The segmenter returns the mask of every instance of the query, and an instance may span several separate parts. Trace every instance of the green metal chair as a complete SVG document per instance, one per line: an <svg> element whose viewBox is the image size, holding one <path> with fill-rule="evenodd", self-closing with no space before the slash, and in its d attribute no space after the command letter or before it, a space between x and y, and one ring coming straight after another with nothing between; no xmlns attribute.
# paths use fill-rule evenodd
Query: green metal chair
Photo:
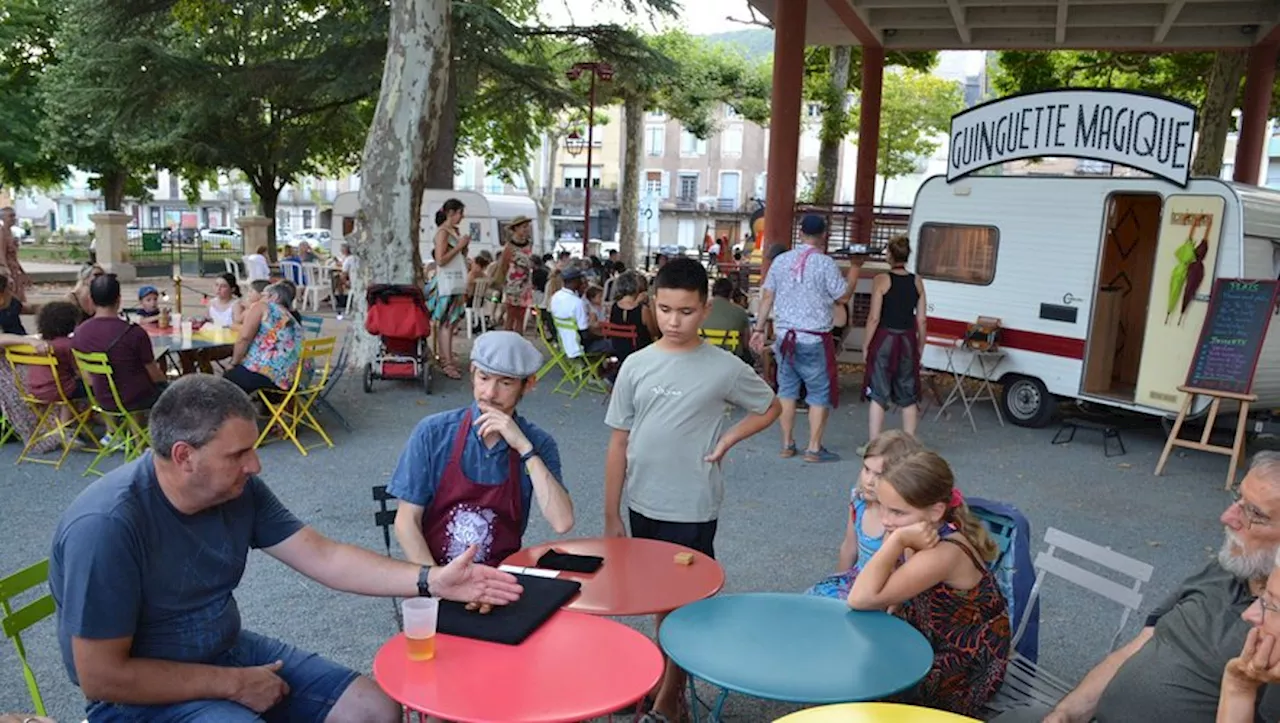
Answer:
<svg viewBox="0 0 1280 723"><path fill-rule="evenodd" d="M582 349L577 356L572 357L563 351L563 344L557 344L561 351L555 363L563 371L563 377L553 390L553 393L567 393L574 399L586 388L606 394L610 391L600 374L600 369L608 355L604 354L591 354ZM552 316L558 338L561 332L577 335L579 331L576 320Z"/></svg>
<svg viewBox="0 0 1280 723"><path fill-rule="evenodd" d="M85 380L85 386L92 410L103 420L108 429L108 434L98 453L83 475L95 474L100 476L104 473L97 468L100 461L121 450L128 462L140 456L152 444L146 426L138 421L138 416L147 414L145 410L126 410L114 380L114 372L105 352L88 353L72 350L82 376ZM108 409L95 395L92 380L95 375L106 378L114 405L114 409Z"/></svg>
<svg viewBox="0 0 1280 723"><path fill-rule="evenodd" d="M48 715L33 672L26 658L26 651L20 635L37 623L53 615L55 611L55 604L51 594L47 593L15 610L13 600L19 595L48 582L48 563L46 559L4 578L0 578L0 612L3 616L0 620L0 625L6 637L13 640L36 715L43 716Z"/></svg>

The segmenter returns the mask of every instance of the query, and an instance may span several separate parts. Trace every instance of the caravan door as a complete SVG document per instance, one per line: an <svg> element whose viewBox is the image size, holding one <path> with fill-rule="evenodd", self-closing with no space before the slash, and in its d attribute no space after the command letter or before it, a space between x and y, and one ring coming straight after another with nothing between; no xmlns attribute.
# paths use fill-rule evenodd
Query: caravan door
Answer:
<svg viewBox="0 0 1280 723"><path fill-rule="evenodd" d="M1139 405L1175 413L1180 410L1184 396L1176 388L1185 382L1188 369L1207 311L1207 301L1214 278L1224 218L1225 202L1222 197L1210 195L1172 195L1165 200L1148 309L1147 324L1134 401Z"/></svg>

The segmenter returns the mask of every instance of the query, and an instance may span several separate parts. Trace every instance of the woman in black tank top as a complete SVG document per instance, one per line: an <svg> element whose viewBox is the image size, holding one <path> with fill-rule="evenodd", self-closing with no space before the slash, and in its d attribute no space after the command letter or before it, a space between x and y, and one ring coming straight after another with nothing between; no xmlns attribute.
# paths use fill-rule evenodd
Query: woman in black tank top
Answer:
<svg viewBox="0 0 1280 723"><path fill-rule="evenodd" d="M875 277L864 339L865 372L862 397L869 400L869 439L875 439L881 432L886 411L893 405L902 409L904 431L914 436L919 422L919 363L925 335L926 307L925 294L922 282L905 268L910 252L908 237L900 236L893 239L887 247L887 257L891 267L889 272Z"/></svg>

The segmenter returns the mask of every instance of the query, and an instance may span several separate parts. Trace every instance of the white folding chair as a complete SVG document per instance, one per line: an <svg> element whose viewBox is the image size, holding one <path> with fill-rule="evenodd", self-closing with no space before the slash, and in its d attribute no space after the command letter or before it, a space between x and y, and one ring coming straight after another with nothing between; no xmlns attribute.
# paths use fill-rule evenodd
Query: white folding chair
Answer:
<svg viewBox="0 0 1280 723"><path fill-rule="evenodd" d="M1132 614L1142 607L1141 585L1150 581L1154 569L1151 565L1051 527L1046 530L1045 539L1048 549L1038 554L1034 563L1037 573L1027 604L1011 640L1011 650L1015 649L1026 629L1030 616L1036 605L1045 578L1051 574L1119 604L1123 607L1117 626L1108 646L1107 652L1114 650ZM1000 712L1032 703L1052 708L1074 687L1015 652L1011 652L1004 685L988 705L992 712ZM1083 559L1112 573L1123 582L1101 575L1054 554L1062 551Z"/></svg>
<svg viewBox="0 0 1280 723"><path fill-rule="evenodd" d="M474 337L474 328L478 323L481 334L488 330L488 317L485 312L486 308L489 282L487 277L482 276L473 283L471 300L465 310L465 316L466 332L469 339Z"/></svg>
<svg viewBox="0 0 1280 723"><path fill-rule="evenodd" d="M231 274L236 278L237 284L242 287L247 287L251 280L246 276L242 270L241 265L238 261L231 259L224 259L224 264L227 273Z"/></svg>

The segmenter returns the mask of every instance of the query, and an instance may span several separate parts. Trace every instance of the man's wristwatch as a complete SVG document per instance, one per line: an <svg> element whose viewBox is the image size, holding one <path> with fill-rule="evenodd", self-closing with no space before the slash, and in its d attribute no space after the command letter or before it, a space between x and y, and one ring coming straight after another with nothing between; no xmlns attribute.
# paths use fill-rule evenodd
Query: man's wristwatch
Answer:
<svg viewBox="0 0 1280 723"><path fill-rule="evenodd" d="M425 565L421 566L417 584L419 597L431 597L429 582L429 574L432 567Z"/></svg>
<svg viewBox="0 0 1280 723"><path fill-rule="evenodd" d="M522 465L527 464L533 457L538 456L537 448L531 448L529 451L520 455L520 462Z"/></svg>

